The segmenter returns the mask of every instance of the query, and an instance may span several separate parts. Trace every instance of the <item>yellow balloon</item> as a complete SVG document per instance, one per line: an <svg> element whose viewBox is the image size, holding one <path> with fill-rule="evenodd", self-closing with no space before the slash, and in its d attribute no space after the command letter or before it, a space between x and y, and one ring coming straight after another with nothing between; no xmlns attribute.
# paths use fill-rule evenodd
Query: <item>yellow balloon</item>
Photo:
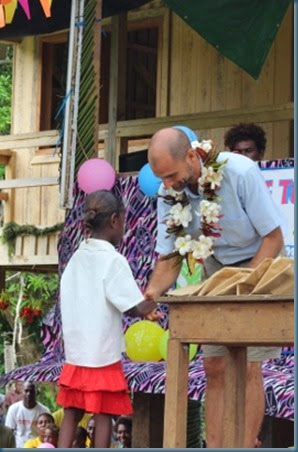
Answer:
<svg viewBox="0 0 298 452"><path fill-rule="evenodd" d="M160 340L159 345L159 350L163 359L166 360L167 358L167 345L169 337L169 330L165 330ZM191 361L196 355L198 349L198 345L196 344L190 344L189 349L189 360Z"/></svg>
<svg viewBox="0 0 298 452"><path fill-rule="evenodd" d="M159 349L159 343L164 331L161 326L151 321L147 320L143 320L135 323L128 328L124 336L125 338L126 352L128 357L133 361L158 361L162 359Z"/></svg>

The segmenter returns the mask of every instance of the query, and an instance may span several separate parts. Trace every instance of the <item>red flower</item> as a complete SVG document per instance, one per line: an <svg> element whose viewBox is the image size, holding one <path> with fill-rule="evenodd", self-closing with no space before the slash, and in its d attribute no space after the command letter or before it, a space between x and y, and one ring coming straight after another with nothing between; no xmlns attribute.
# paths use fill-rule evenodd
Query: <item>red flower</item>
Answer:
<svg viewBox="0 0 298 452"><path fill-rule="evenodd" d="M10 306L10 302L7 300L0 300L0 310L6 311L5 310Z"/></svg>

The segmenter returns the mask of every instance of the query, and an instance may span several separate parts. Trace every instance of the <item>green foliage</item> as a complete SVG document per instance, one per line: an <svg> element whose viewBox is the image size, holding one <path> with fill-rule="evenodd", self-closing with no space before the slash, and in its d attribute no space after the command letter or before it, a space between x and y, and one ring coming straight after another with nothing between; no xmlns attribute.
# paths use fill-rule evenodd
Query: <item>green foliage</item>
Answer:
<svg viewBox="0 0 298 452"><path fill-rule="evenodd" d="M37 400L44 405L49 408L50 412L52 413L61 408L56 402L56 398L58 390L57 385L54 383L39 383L38 386L38 393Z"/></svg>
<svg viewBox="0 0 298 452"><path fill-rule="evenodd" d="M40 341L40 330L43 318L55 303L58 284L58 276L51 274L23 273L24 281L23 294L19 310L19 317L23 326L23 337L27 339L18 351L18 355L24 357L34 360L34 356L42 354L42 345ZM0 293L0 334L1 338L0 345L0 360L2 352L4 336L12 337L19 296L21 287L20 280L20 273L12 274L8 272L6 289ZM32 350L31 356L27 354L25 348L29 351L28 339L30 342L30 350ZM28 364L32 363L32 361L25 363ZM23 362L18 364L24 364Z"/></svg>
<svg viewBox="0 0 298 452"><path fill-rule="evenodd" d="M64 224L60 223L50 227L40 228L35 227L37 226L31 225L19 225L13 222L11 222L4 225L2 232L2 237L1 235L2 242L8 246L8 254L11 255L14 253L15 247L15 241L18 236L26 236L30 235L39 236L43 236L57 232L62 230Z"/></svg>
<svg viewBox="0 0 298 452"><path fill-rule="evenodd" d="M12 86L12 66L11 62L12 58L12 48L8 48L6 59L9 63L0 65L0 135L10 134L11 114L11 108ZM0 177L1 179L1 172Z"/></svg>

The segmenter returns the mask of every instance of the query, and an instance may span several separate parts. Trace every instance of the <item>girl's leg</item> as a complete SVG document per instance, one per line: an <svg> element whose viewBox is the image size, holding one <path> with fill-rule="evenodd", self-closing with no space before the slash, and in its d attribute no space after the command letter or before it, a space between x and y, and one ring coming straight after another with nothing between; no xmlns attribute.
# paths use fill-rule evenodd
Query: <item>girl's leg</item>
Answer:
<svg viewBox="0 0 298 452"><path fill-rule="evenodd" d="M101 414L96 414L94 415L95 421L95 429L94 448L109 448L110 446L111 441L112 423L112 416L107 414L99 413Z"/></svg>
<svg viewBox="0 0 298 452"><path fill-rule="evenodd" d="M76 408L64 408L64 415L62 423L59 434L58 448L71 448L75 435L76 428L83 416L84 412L83 410Z"/></svg>

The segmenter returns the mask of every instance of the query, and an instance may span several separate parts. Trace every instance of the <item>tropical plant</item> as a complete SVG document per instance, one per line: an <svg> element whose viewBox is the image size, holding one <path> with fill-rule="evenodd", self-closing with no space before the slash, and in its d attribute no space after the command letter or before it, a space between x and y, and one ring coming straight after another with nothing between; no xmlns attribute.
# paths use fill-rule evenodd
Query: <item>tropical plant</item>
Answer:
<svg viewBox="0 0 298 452"><path fill-rule="evenodd" d="M12 341L16 355L18 365L22 365L29 364L38 359L42 351L42 345L40 342L40 331L42 320L45 315L54 304L56 299L56 292L58 284L58 276L56 275L17 272L19 273L8 273L6 289L0 293L0 312L1 336L8 335L12 338Z"/></svg>

